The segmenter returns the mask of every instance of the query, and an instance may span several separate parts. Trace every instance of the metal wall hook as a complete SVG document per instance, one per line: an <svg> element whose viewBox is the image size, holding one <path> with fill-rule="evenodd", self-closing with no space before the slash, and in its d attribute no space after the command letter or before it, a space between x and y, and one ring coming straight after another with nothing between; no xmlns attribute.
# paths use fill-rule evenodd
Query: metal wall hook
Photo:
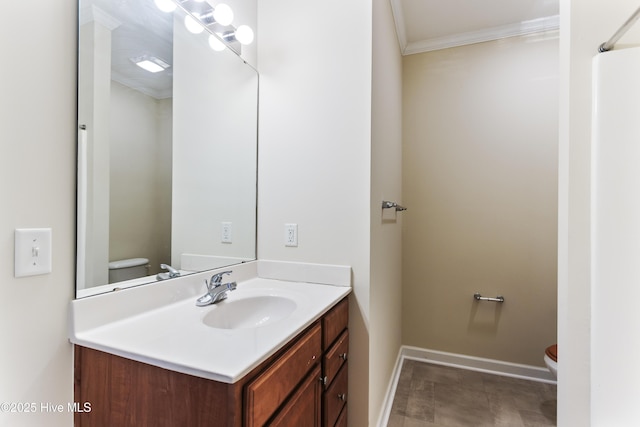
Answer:
<svg viewBox="0 0 640 427"><path fill-rule="evenodd" d="M503 296L498 296L494 298L490 297L482 297L480 293L475 293L473 298L477 301L489 301L503 303L505 300Z"/></svg>
<svg viewBox="0 0 640 427"><path fill-rule="evenodd" d="M397 204L396 202L387 201L383 201L382 204L382 209L395 208L396 211L403 211L407 210L407 208Z"/></svg>

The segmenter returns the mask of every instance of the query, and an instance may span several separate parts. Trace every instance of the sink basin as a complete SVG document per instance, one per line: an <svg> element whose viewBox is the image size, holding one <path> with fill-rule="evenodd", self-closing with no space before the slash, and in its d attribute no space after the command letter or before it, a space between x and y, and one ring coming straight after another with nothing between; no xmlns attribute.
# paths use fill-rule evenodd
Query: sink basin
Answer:
<svg viewBox="0 0 640 427"><path fill-rule="evenodd" d="M290 315L296 309L297 305L295 301L285 297L268 295L269 296L256 296L240 299L230 301L226 300L214 306L212 310L204 316L203 323L208 326L220 329L243 329L260 327L280 320Z"/></svg>

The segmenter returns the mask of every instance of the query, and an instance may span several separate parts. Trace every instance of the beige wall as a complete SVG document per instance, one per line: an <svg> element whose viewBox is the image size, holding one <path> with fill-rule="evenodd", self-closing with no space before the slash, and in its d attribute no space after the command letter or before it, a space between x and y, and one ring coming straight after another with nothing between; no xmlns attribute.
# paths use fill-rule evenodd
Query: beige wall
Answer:
<svg viewBox="0 0 640 427"><path fill-rule="evenodd" d="M545 347L556 342L556 273L558 89L558 34L551 32L408 56L404 58L404 123L403 182L404 200L410 209L404 219L403 260L403 343L418 347L524 364L541 366ZM504 295L506 303L475 302L472 297L476 291L485 296Z"/></svg>
<svg viewBox="0 0 640 427"><path fill-rule="evenodd" d="M380 416L385 396L401 344L402 274L401 268L402 254L402 221L405 214L381 209L381 201L386 200L402 203L402 62L390 7L389 0L374 0L373 7L372 107L371 177L371 215L370 332L370 417L370 425L374 425Z"/></svg>
<svg viewBox="0 0 640 427"><path fill-rule="evenodd" d="M76 2L69 0L62 0L35 5L25 2L4 2L0 21L0 50L3 56L3 65L0 74L0 142L2 157L0 172L0 385L0 402L35 402L36 413L14 413L0 412L0 425L14 427L71 426L73 414L66 412L67 402L73 402L72 348L67 339L67 307L73 295L75 234L76 52ZM13 276L14 228L52 227L52 273L18 279ZM40 403L65 404L64 413L52 414L41 410ZM27 16L29 21L28 29L21 18Z"/></svg>

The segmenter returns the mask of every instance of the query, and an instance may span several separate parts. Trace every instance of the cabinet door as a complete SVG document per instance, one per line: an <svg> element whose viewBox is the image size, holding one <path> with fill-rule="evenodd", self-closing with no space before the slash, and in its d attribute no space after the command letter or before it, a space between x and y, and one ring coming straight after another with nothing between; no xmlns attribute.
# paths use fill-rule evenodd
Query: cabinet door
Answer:
<svg viewBox="0 0 640 427"><path fill-rule="evenodd" d="M348 419L348 417L347 406L345 406L340 414L340 415L334 427L347 427Z"/></svg>
<svg viewBox="0 0 640 427"><path fill-rule="evenodd" d="M312 371L287 403L283 406L274 420L269 425L273 427L289 427L293 426L300 427L320 427L321 423L321 385L319 380L320 374L320 367L316 365L316 368Z"/></svg>
<svg viewBox="0 0 640 427"><path fill-rule="evenodd" d="M321 358L321 325L317 323L295 342L292 347L288 350L269 367L246 386L245 397L245 418L247 427L259 427L264 425L284 402L313 367L319 365Z"/></svg>

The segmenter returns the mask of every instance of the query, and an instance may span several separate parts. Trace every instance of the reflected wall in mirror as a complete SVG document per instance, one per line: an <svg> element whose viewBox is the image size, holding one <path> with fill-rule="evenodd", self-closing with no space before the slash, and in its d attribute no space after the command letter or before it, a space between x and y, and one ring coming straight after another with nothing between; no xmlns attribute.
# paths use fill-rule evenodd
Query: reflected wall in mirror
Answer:
<svg viewBox="0 0 640 427"><path fill-rule="evenodd" d="M258 76L256 71L231 50L215 51L210 47L208 31L193 35L184 26L185 13L179 8L172 12L160 11L153 0L80 0L78 97L78 197L77 298L163 279L169 276L159 265L167 264L180 271L181 275L239 263L256 258L257 111Z"/></svg>

